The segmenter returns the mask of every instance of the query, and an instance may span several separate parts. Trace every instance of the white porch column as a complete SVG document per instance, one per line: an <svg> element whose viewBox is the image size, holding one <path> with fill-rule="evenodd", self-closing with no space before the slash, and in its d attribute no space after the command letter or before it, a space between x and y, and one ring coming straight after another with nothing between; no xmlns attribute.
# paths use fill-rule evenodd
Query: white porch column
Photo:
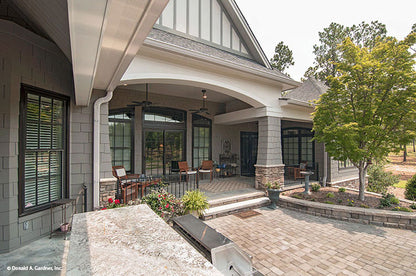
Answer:
<svg viewBox="0 0 416 276"><path fill-rule="evenodd" d="M262 188L265 183L277 181L282 185L284 185L284 165L282 161L281 138L281 119L277 117L269 117L263 117L258 120L259 125L258 126L258 151L256 169L256 188Z"/></svg>

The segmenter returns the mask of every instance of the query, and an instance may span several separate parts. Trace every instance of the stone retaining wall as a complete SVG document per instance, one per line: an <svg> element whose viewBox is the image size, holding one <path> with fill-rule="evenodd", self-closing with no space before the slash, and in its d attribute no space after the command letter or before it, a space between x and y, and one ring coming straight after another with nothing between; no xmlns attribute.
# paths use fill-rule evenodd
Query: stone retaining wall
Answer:
<svg viewBox="0 0 416 276"><path fill-rule="evenodd" d="M281 196L277 204L281 207L290 209L317 216L320 216L340 220L386 227L397 228L412 230L416 230L416 213L409 213L397 211L379 210L354 207L334 205L327 204L307 201L284 196Z"/></svg>

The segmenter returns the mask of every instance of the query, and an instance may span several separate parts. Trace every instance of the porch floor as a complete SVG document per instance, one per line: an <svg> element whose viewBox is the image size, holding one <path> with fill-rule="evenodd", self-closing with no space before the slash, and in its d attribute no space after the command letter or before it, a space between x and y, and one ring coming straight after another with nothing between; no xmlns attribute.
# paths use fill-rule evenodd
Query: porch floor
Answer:
<svg viewBox="0 0 416 276"><path fill-rule="evenodd" d="M222 178L214 178L212 182L209 181L209 178L205 177L205 179L199 181L199 189L207 196L209 200L224 198L253 192L258 191L255 187L255 177L235 176L234 177ZM284 189L291 189L305 186L305 181L298 180L294 181L289 179L290 180L285 181ZM315 183L316 181L312 180L311 183Z"/></svg>

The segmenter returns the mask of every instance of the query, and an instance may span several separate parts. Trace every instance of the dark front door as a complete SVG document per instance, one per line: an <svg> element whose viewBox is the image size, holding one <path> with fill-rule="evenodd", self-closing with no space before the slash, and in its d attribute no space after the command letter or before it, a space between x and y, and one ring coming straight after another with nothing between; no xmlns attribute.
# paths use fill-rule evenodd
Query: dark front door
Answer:
<svg viewBox="0 0 416 276"><path fill-rule="evenodd" d="M255 176L255 169L254 165L256 164L257 160L258 137L258 132L240 132L240 145L241 167L241 176Z"/></svg>

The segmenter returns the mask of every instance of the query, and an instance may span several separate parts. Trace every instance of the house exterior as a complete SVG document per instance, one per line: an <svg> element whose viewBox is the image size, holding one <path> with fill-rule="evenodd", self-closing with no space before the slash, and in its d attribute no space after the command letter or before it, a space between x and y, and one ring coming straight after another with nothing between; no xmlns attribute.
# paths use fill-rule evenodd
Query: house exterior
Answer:
<svg viewBox="0 0 416 276"><path fill-rule="evenodd" d="M87 188L87 210L98 209L105 185L114 185L111 169L111 165L124 165L128 171L149 175L169 174L173 160L186 160L193 166L199 166L202 160L211 159L219 164L225 162L235 164L237 175L255 176L257 189L269 181L285 181L285 167L295 166L305 159L316 172L316 178L332 184L352 179L355 170L339 168L339 164L325 155L323 146L312 141L310 113L313 109L303 95L315 89L314 82L301 85L289 77L273 69L234 0L156 0L80 1L76 0L38 1L0 0L0 9L0 199L0 253L9 251L49 233L51 226L50 202L62 198L78 198L76 209L81 212L83 185ZM61 211L57 209L52 214L52 227L58 227L61 222ZM281 92L292 89L290 93L282 98Z"/></svg>

